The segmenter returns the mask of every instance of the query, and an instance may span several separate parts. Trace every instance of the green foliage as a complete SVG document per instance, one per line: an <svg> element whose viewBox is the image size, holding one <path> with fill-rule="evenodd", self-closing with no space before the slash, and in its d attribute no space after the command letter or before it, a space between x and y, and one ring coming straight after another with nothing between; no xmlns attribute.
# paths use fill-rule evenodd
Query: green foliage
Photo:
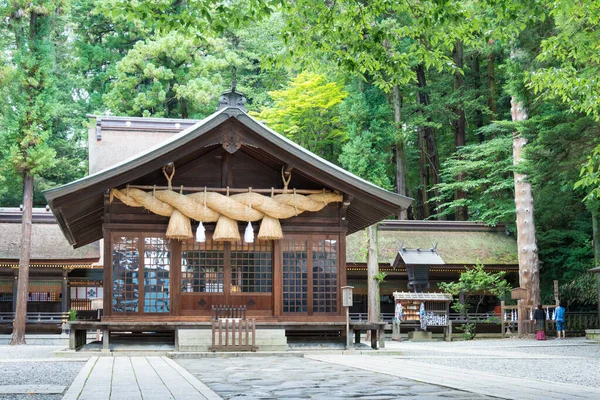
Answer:
<svg viewBox="0 0 600 400"><path fill-rule="evenodd" d="M477 313L485 295L489 295L494 296L500 299L504 298L510 290L510 286L504 278L505 273L501 272L493 274L485 271L483 264L478 264L464 271L457 282L439 282L438 287L445 292L457 296L461 293L465 293L465 304L461 304L459 300L456 300L451 307L457 312L463 313L467 311L466 306L470 297L477 299L477 303L475 313Z"/></svg>
<svg viewBox="0 0 600 400"><path fill-rule="evenodd" d="M4 206L17 206L23 202L22 176L28 173L35 175L34 186L34 204L42 206L46 203L40 191L60 183L66 183L83 176L87 168L86 151L87 134L84 124L86 108L80 107L76 75L73 71L74 49L70 34L66 29L70 16L66 13L71 10L64 1L35 2L24 5L19 2L12 2L0 11L11 21L0 32L0 42L8 49L15 49L0 55L0 92L6 100L0 108L0 181L4 182L0 191L0 204ZM63 10L63 15L54 10ZM28 18L34 13L35 19Z"/></svg>
<svg viewBox="0 0 600 400"><path fill-rule="evenodd" d="M580 169L580 178L574 185L574 189L580 188L589 190L584 200L595 201L600 200L600 144L594 148L594 149Z"/></svg>
<svg viewBox="0 0 600 400"><path fill-rule="evenodd" d="M63 2L35 2L27 5L16 2L5 4L0 10L0 15L10 20L11 43L15 50L11 58L7 59L4 73L10 76L10 80L3 80L1 84L6 85L5 93L9 96L6 102L11 105L4 118L5 130L2 142L2 160L7 163L1 168L5 171L12 168L19 175L36 175L53 166L55 153L47 144L47 140L51 133L50 124L56 111L55 106L56 87L54 77L54 50L52 41L53 7L61 6ZM11 57L5 53L4 57Z"/></svg>
<svg viewBox="0 0 600 400"><path fill-rule="evenodd" d="M597 310L597 305L598 299L596 281L597 277L593 273L585 272L564 284L559 286L559 294L562 305L569 310L578 311L593 311Z"/></svg>
<svg viewBox="0 0 600 400"><path fill-rule="evenodd" d="M597 78L600 73L600 54L597 47L600 37L600 4L595 0L584 0L575 2L571 0L561 0L548 3L550 13L554 22L554 28L552 34L540 43L540 51L536 58L545 65L528 73L529 86L545 98L561 100L570 110L589 115L597 121L600 120L600 83Z"/></svg>
<svg viewBox="0 0 600 400"><path fill-rule="evenodd" d="M416 80L411 68L422 63L427 67L440 70L453 68L449 55L459 33L467 35L464 23L470 19L470 10L459 1L405 1L401 2L377 0L366 3L346 0L331 2L301 0L283 3L287 23L283 34L291 53L307 59L311 53L323 54L337 66L350 73L372 78L376 85L387 90L396 85L403 85Z"/></svg>
<svg viewBox="0 0 600 400"><path fill-rule="evenodd" d="M111 84L110 89L104 98L106 104L114 113L135 116L176 117L184 118L200 116L207 113L207 108L214 105L218 96L224 87L224 79L219 73L229 66L237 66L241 62L235 53L227 48L225 39L208 39L204 45L200 45L197 40L173 33L164 37L136 43L126 56L117 63L115 80Z"/></svg>
<svg viewBox="0 0 600 400"><path fill-rule="evenodd" d="M341 129L336 109L346 95L342 85L335 82L327 82L324 75L308 72L303 72L292 79L287 89L268 92L274 101L273 107L264 109L259 113L250 113L259 119L265 120L268 126L284 135L307 149L332 161L336 161L341 145L345 139L345 134Z"/></svg>
<svg viewBox="0 0 600 400"><path fill-rule="evenodd" d="M182 1L160 0L139 0L135 1L123 0L103 0L97 4L97 12L108 16L116 22L128 22L163 35L177 31L188 37L202 38L207 37L212 37L214 33L219 33L231 28L238 28L260 20L273 12L280 0L240 0L225 2L218 0L192 0Z"/></svg>
<svg viewBox="0 0 600 400"><path fill-rule="evenodd" d="M69 321L73 321L77 320L77 310L75 309L70 309L68 313L68 319Z"/></svg>
<svg viewBox="0 0 600 400"><path fill-rule="evenodd" d="M476 323L474 322L469 322L456 326L456 330L460 332L462 332L461 336L463 340L471 340L475 338L476 334Z"/></svg>
<svg viewBox="0 0 600 400"><path fill-rule="evenodd" d="M373 276L374 279L378 281L379 285L380 284L384 281L387 276L387 273L386 273L382 271L379 272Z"/></svg>
<svg viewBox="0 0 600 400"><path fill-rule="evenodd" d="M444 201L441 205L439 215L453 215L458 206L468 206L470 219L483 222L492 225L503 222L514 221L515 217L514 196L514 184L512 158L512 135L505 132L506 128L503 123L495 123L486 128L486 132L494 132L497 136L487 141L462 147L443 164L442 175L443 183L439 184L440 200ZM458 189L467 193L467 198L456 200L453 196ZM455 178L460 174L464 177L461 181Z"/></svg>
<svg viewBox="0 0 600 400"><path fill-rule="evenodd" d="M393 114L384 93L375 86L366 84L355 79L347 88L349 94L340 107L340 119L348 135L348 141L344 144L339 160L343 167L353 173L379 186L389 190L393 188L393 175L395 171L391 162L392 154L392 146L395 142L395 130L392 118Z"/></svg>

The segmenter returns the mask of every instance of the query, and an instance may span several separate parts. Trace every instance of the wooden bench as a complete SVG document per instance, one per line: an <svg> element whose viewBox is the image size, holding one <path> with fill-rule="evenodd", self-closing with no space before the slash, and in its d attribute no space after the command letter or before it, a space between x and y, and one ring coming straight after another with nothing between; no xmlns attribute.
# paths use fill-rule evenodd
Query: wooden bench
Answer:
<svg viewBox="0 0 600 400"><path fill-rule="evenodd" d="M355 340L355 344L360 344L360 336L361 332L366 331L371 331L371 347L374 349L378 349L378 340L379 342L379 348L385 348L385 330L386 322L373 322L373 323L365 321L351 321L349 325L350 333L349 331L350 338L354 333Z"/></svg>

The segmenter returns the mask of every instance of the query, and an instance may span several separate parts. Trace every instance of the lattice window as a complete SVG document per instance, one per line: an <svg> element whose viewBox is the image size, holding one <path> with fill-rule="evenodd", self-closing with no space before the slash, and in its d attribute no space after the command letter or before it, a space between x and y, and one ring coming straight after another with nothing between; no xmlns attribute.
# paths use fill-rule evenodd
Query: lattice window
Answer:
<svg viewBox="0 0 600 400"><path fill-rule="evenodd" d="M337 289L338 285L337 264L337 240L314 240L312 243L313 273L313 312L318 313L331 313L337 311Z"/></svg>
<svg viewBox="0 0 600 400"><path fill-rule="evenodd" d="M270 293L272 290L272 241L257 241L253 243L246 243L238 242L232 243L231 258L231 292L258 293Z"/></svg>
<svg viewBox="0 0 600 400"><path fill-rule="evenodd" d="M208 236L206 242L200 243L190 240L182 242L181 275L181 288L182 292L203 292L222 293L224 285L224 243L214 242Z"/></svg>
<svg viewBox="0 0 600 400"><path fill-rule="evenodd" d="M308 256L308 242L304 239L282 239L283 261L283 312L298 313L296 312L305 313L308 311L308 270L307 266Z"/></svg>
<svg viewBox="0 0 600 400"><path fill-rule="evenodd" d="M113 255L112 259L113 265L113 282L112 303L113 311L118 312L137 312L139 291L138 285L139 281L139 262L138 237L119 236L114 238L113 243Z"/></svg>
<svg viewBox="0 0 600 400"><path fill-rule="evenodd" d="M144 312L155 313L162 313L169 312L170 308L170 246L164 238L156 237L146 237L144 240Z"/></svg>

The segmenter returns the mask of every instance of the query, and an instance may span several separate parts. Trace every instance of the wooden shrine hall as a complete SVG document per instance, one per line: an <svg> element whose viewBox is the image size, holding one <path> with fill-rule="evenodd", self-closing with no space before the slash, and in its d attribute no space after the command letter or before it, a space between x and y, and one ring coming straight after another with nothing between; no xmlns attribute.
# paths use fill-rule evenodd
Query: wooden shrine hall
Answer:
<svg viewBox="0 0 600 400"><path fill-rule="evenodd" d="M247 317L256 320L256 340L260 347L261 336L278 335L281 339L299 332L345 331L345 314L341 302L341 287L346 285L346 236L409 207L411 199L382 189L330 163L270 129L246 113L243 95L233 90L222 94L216 113L201 121L156 120L156 124L174 124L180 133L173 129L152 147L132 156L66 185L43 192L69 244L77 248L102 239L104 251L104 292L102 321L80 325L79 329L103 329L108 336L115 331L174 330L177 350L206 350L215 307L245 307ZM108 129L98 117L95 135L90 134L90 157L105 146L110 146ZM153 119L143 118L109 117L118 124L152 124ZM114 141L133 141L135 137L112 137ZM115 151L105 151L107 158L114 157Z"/></svg>

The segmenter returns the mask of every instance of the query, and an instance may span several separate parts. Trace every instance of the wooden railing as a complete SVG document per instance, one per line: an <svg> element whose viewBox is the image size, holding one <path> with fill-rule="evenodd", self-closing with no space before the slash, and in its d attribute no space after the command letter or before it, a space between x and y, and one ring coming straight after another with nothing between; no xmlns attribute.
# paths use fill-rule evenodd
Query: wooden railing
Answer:
<svg viewBox="0 0 600 400"><path fill-rule="evenodd" d="M256 331L255 320L239 319L220 319L212 321L212 344L208 350L214 352L219 351L255 351L259 349L256 345Z"/></svg>
<svg viewBox="0 0 600 400"><path fill-rule="evenodd" d="M61 324L68 320L68 312L28 312L26 315L26 323L46 323ZM0 312L0 324L12 324L14 320L14 312Z"/></svg>
<svg viewBox="0 0 600 400"><path fill-rule="evenodd" d="M463 323L468 320L474 322L500 322L500 316L492 312L487 313L470 313L466 314L454 313L449 313L449 319L454 323ZM350 321L368 321L368 313L350 313ZM380 320L391 324L393 321L394 313L380 313Z"/></svg>
<svg viewBox="0 0 600 400"><path fill-rule="evenodd" d="M449 318L453 325L464 323L468 321L479 323L499 323L505 333L507 327L516 334L518 318L516 307L517 306L506 306L506 318L494 312L482 313L470 313L466 314L454 313L449 313ZM584 333L586 329L600 329L600 320L597 312L565 312L565 328L568 334L573 335L579 335ZM550 317L546 322L546 333L552 334L556 332L556 326L555 322L552 318L554 306L551 306L548 313ZM368 321L368 313L350 313L350 321ZM392 324L394 313L381 313L380 317L382 321ZM525 320L531 323L529 310L527 310ZM515 308L515 319L512 321L513 313L513 307ZM544 311L547 309L544 305Z"/></svg>
<svg viewBox="0 0 600 400"><path fill-rule="evenodd" d="M213 352L220 351L255 351L259 349L256 345L256 328L254 319L250 320L246 320L246 313L247 309L245 305L241 306L219 305L211 307L212 331L212 344L208 350Z"/></svg>
<svg viewBox="0 0 600 400"><path fill-rule="evenodd" d="M218 320L222 318L227 318L246 319L246 313L247 309L245 305L241 306L236 306L220 305L214 306L214 304L211 308L211 320Z"/></svg>

